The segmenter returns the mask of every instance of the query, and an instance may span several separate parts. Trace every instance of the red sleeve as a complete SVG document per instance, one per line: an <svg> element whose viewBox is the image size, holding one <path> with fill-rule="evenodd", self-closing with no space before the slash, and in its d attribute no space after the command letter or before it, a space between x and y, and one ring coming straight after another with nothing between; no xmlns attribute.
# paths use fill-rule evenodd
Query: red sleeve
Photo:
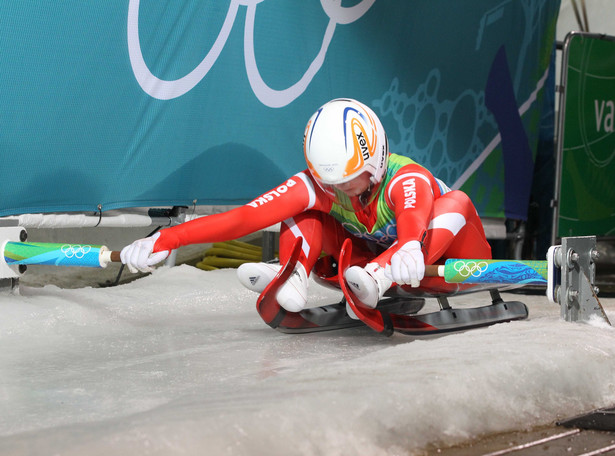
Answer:
<svg viewBox="0 0 615 456"><path fill-rule="evenodd" d="M431 218L435 198L440 197L440 191L435 179L428 170L417 164L411 164L401 168L390 181L385 191L387 203L393 208L396 217L399 246L413 240L423 241Z"/></svg>
<svg viewBox="0 0 615 456"><path fill-rule="evenodd" d="M275 224L304 211L314 204L314 190L309 180L303 173L299 173L280 185L247 204L223 213L206 216L163 230L154 247L153 252L175 249L189 244L219 242L238 238Z"/></svg>

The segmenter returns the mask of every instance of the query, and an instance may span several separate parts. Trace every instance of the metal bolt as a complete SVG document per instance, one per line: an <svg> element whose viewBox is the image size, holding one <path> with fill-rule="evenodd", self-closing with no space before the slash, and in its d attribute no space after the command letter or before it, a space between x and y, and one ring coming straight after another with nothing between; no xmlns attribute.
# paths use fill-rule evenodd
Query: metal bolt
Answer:
<svg viewBox="0 0 615 456"><path fill-rule="evenodd" d="M579 254L574 251L573 249L569 249L568 251L567 258L567 264L570 269L573 269L575 264L578 262L579 258Z"/></svg>
<svg viewBox="0 0 615 456"><path fill-rule="evenodd" d="M596 249L592 249L590 253L590 255L592 260L597 260L600 256L600 252L597 250Z"/></svg>
<svg viewBox="0 0 615 456"><path fill-rule="evenodd" d="M579 295L579 294L578 290L569 289L567 295L567 300L570 304L571 303L577 299Z"/></svg>
<svg viewBox="0 0 615 456"><path fill-rule="evenodd" d="M600 291L599 287L595 286L593 288L593 292L596 296L598 295Z"/></svg>

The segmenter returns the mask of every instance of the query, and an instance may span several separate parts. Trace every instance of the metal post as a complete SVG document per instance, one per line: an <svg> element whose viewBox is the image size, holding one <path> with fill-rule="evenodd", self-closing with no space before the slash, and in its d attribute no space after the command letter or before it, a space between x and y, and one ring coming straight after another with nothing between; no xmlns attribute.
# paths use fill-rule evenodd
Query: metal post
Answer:
<svg viewBox="0 0 615 456"><path fill-rule="evenodd" d="M0 290L13 292L14 290L18 289L20 276L24 272L26 267L24 266L17 267L8 265L5 260L4 253L4 247L7 241L18 242L24 242L27 238L27 231L22 227L18 226L16 222L10 221L0 221L0 249L2 250L2 254L0 257Z"/></svg>
<svg viewBox="0 0 615 456"><path fill-rule="evenodd" d="M177 253L177 249L175 250L171 250L171 251L169 255L165 261L165 266L172 267L176 265Z"/></svg>
<svg viewBox="0 0 615 456"><path fill-rule="evenodd" d="M611 324L597 296L599 289L594 285L595 279L595 260L598 256L595 236L583 236L562 238L562 245L556 249L554 257L555 265L560 268L561 276L561 284L555 294L560 306L561 318L567 321L588 321L592 316L596 316Z"/></svg>
<svg viewBox="0 0 615 456"><path fill-rule="evenodd" d="M271 261L275 259L275 247L276 233L272 231L262 231L262 261L267 262Z"/></svg>

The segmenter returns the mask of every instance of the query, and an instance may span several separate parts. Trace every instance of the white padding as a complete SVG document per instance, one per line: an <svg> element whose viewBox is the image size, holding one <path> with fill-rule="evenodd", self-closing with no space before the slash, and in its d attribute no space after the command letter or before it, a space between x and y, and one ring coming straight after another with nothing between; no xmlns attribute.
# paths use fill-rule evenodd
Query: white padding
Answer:
<svg viewBox="0 0 615 456"><path fill-rule="evenodd" d="M466 219L461 214L457 213L447 213L436 217L429 223L428 229L445 229L451 231L455 235L464 227L466 223Z"/></svg>

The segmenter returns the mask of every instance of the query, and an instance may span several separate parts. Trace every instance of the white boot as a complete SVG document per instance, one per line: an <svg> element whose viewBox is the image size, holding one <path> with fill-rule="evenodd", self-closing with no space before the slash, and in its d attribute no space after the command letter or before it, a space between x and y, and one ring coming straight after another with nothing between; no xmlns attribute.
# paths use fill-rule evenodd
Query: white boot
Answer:
<svg viewBox="0 0 615 456"><path fill-rule="evenodd" d="M393 282L385 276L385 269L376 263L369 263L363 268L357 266L353 266L347 269L344 276L350 288L361 302L370 308L375 308L384 294L391 286Z"/></svg>
<svg viewBox="0 0 615 456"><path fill-rule="evenodd" d="M279 290L276 296L278 302L285 310L292 312L298 312L304 309L307 303L308 279L307 273L303 265L298 263L289 279L286 282Z"/></svg>
<svg viewBox="0 0 615 456"><path fill-rule="evenodd" d="M285 309L292 312L298 312L304 308L307 303L307 298L308 278L307 273L303 265L298 263L293 273L287 281L278 291L276 297L279 304ZM238 279L243 286L254 292L261 293L266 287L275 277L282 266L280 265L265 263L244 263L237 270Z"/></svg>
<svg viewBox="0 0 615 456"><path fill-rule="evenodd" d="M239 266L237 270L237 275L240 282L243 286L252 291L259 293L261 293L277 274L281 267L281 265L277 264L261 263L245 263Z"/></svg>

